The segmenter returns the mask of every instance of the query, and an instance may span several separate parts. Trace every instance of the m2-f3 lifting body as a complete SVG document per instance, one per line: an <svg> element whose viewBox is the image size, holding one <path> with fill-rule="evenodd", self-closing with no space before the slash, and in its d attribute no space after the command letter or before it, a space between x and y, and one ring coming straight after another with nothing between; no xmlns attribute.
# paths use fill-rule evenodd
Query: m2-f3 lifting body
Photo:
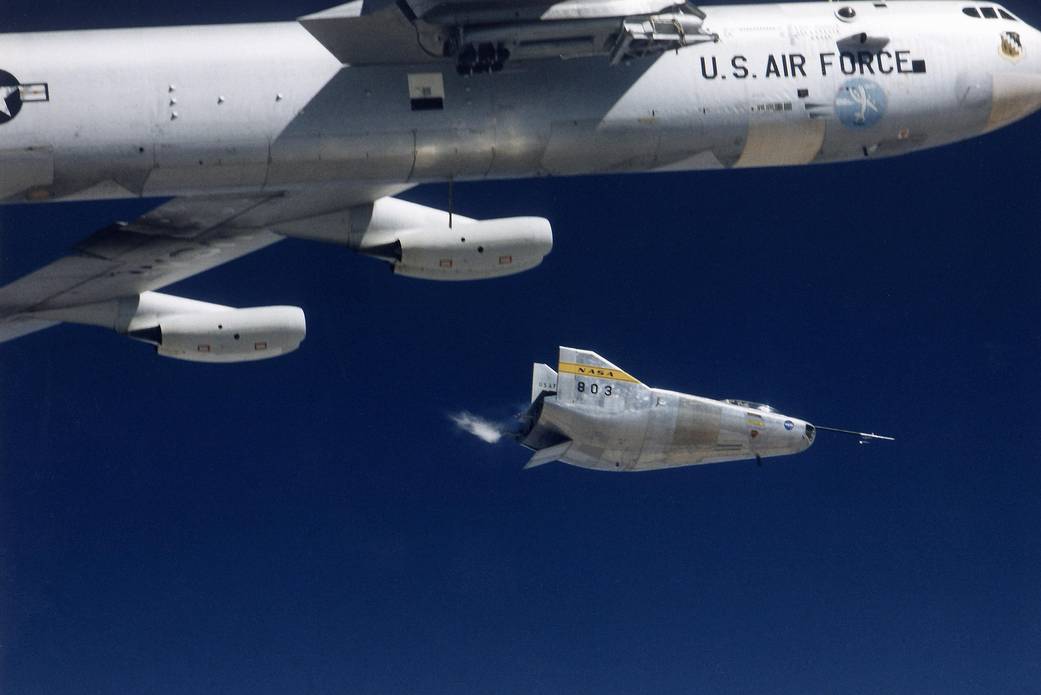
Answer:
<svg viewBox="0 0 1041 695"><path fill-rule="evenodd" d="M1041 35L1002 7L978 2L871 2L704 6L665 0L585 0L484 3L436 0L364 1L285 23L0 35L0 200L14 202L163 196L175 199L132 223L102 230L65 258L0 290L0 341L63 321L101 325L151 341L176 334L162 354L206 361L253 359L291 351L303 337L302 315L285 324L286 311L254 314L251 348L217 339L223 321L202 320L206 314L240 310L155 294L155 290L289 236L339 243L387 261L401 274L433 279L472 279L504 275L534 267L550 251L552 236L547 221L531 217L476 221L393 199L393 195L419 183L556 175L784 166L892 156L973 137L1020 119L1041 107Z"/></svg>
<svg viewBox="0 0 1041 695"><path fill-rule="evenodd" d="M544 364L534 364L532 379L532 404L521 417L522 426L514 438L535 452L526 467L534 467L558 460L584 468L615 471L641 471L749 459L757 459L801 453L814 443L818 429L855 435L864 443L892 438L880 435L817 427L801 419L787 416L766 405L738 400L716 400L647 386L592 351L560 347L557 371Z"/></svg>

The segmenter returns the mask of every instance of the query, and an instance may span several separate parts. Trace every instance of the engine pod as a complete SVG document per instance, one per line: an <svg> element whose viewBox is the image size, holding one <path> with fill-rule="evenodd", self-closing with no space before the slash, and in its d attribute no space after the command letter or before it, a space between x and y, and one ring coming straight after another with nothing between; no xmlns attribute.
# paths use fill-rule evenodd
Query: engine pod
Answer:
<svg viewBox="0 0 1041 695"><path fill-rule="evenodd" d="M161 316L157 329L132 333L132 337L147 339L157 343L157 351L161 355L177 359L200 362L225 363L261 360L286 354L298 348L306 334L305 314L299 307L283 306L270 306Z"/></svg>
<svg viewBox="0 0 1041 695"><path fill-rule="evenodd" d="M459 225L454 228L418 229L403 232L398 235L390 254L386 245L373 255L393 256L394 273L421 279L455 281L485 279L507 276L537 267L552 248L552 229L547 219L535 217L517 217L474 222Z"/></svg>

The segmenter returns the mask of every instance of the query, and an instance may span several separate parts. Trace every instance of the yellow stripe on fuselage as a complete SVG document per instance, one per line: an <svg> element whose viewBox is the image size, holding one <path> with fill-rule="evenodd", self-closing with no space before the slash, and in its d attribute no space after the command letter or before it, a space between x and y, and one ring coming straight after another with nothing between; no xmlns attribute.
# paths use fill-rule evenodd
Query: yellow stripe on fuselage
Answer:
<svg viewBox="0 0 1041 695"><path fill-rule="evenodd" d="M606 379L635 383L642 383L622 370L615 368L609 368L573 363L564 363L562 362L558 364L558 373L572 374L591 378Z"/></svg>

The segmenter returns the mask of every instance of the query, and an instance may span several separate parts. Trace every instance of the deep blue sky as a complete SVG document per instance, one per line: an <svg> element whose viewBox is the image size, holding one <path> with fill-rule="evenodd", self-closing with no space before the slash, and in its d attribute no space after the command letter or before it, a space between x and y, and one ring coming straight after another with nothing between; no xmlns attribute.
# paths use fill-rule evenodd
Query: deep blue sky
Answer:
<svg viewBox="0 0 1041 695"><path fill-rule="evenodd" d="M1041 245L1037 226L1041 141L1038 117L986 138L897 160L818 168L459 185L459 211L476 216L545 215L555 224L556 250L537 271L487 284L443 285L393 278L383 265L336 248L291 240L173 288L179 294L236 305L298 303L309 315L309 336L298 353L265 363L216 369L157 358L147 347L98 329L60 327L0 347L0 691L5 695L85 693L693 693L1041 693L1041 475L1037 403L1041 387ZM900 437L895 445L868 447L826 436L800 457L635 475L599 474L558 464L523 472L524 449L487 445L454 430L446 415L461 408L502 418L526 401L532 361L553 361L558 343L593 348L650 384L712 396L760 399L821 424L870 428ZM313 2L193 2L8 0L5 31L289 18L323 7ZM29 271L114 219L133 218L153 201L0 208L0 283ZM414 201L443 204L441 187L412 191ZM1041 11L1020 2L1012 8L1037 21Z"/></svg>

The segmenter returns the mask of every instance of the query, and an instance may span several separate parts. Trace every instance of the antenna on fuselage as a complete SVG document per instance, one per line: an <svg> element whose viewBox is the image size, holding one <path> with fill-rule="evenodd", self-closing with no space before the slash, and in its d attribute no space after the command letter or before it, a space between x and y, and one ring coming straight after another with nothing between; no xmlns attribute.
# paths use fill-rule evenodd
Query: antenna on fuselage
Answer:
<svg viewBox="0 0 1041 695"><path fill-rule="evenodd" d="M450 177L448 181L448 222L449 230L453 228L454 198L454 177Z"/></svg>

